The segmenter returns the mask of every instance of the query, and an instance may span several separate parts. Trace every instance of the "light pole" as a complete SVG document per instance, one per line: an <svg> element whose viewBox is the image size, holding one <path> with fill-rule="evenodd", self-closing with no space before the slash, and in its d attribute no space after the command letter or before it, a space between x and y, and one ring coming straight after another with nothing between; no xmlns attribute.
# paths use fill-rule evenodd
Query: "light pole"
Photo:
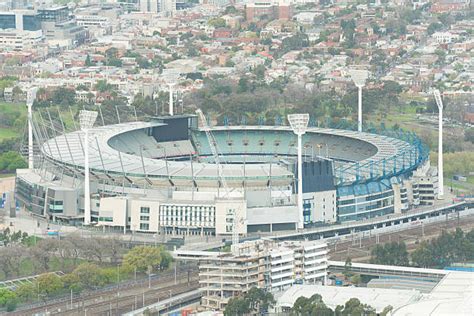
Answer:
<svg viewBox="0 0 474 316"><path fill-rule="evenodd" d="M438 199L444 199L444 185L443 150L443 108L444 108L441 96L440 91L434 88L433 93L438 107L439 112L438 123L438 162Z"/></svg>
<svg viewBox="0 0 474 316"><path fill-rule="evenodd" d="M35 87L31 88L27 91L27 101L26 101L28 112L28 166L29 170L34 168L34 164L33 155L34 155L33 148L33 137L32 118L33 120L32 113L32 108L34 101L35 101L38 88Z"/></svg>
<svg viewBox="0 0 474 316"><path fill-rule="evenodd" d="M89 139L88 141L89 130L93 125L97 117L98 113L95 111L91 111L81 110L79 114L80 125L81 129L84 133L84 171L85 175L84 184L84 225L89 225L91 220L90 197L90 190L89 167Z"/></svg>
<svg viewBox="0 0 474 316"><path fill-rule="evenodd" d="M357 87L358 89L358 131L362 133L362 89L365 85L365 83L370 73L366 70L354 69L350 69L349 73L353 81Z"/></svg>
<svg viewBox="0 0 474 316"><path fill-rule="evenodd" d="M298 179L298 197L298 228L300 229L304 228L303 206L302 173L302 137L306 132L309 120L309 114L288 114L288 120L293 131L297 135L298 139L298 155L297 159Z"/></svg>

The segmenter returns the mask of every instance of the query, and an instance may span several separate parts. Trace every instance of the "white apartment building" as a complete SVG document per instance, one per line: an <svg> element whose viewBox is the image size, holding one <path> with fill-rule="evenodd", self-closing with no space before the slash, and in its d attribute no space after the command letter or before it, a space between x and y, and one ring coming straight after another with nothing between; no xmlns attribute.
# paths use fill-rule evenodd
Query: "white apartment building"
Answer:
<svg viewBox="0 0 474 316"><path fill-rule="evenodd" d="M202 306L211 309L224 309L230 298L244 294L253 287L263 288L269 291L281 291L295 284L326 284L328 253L327 244L320 241L296 241L278 242L262 239L260 240L243 242L237 245L232 245L232 253L225 253L201 259L199 265L199 280L203 293Z"/></svg>
<svg viewBox="0 0 474 316"><path fill-rule="evenodd" d="M439 44L447 44L451 43L459 38L459 35L451 33L452 32L436 32L432 34L432 38Z"/></svg>
<svg viewBox="0 0 474 316"><path fill-rule="evenodd" d="M42 31L25 31L10 29L7 30L0 30L0 49L7 51L20 51L29 49L34 48L37 44L43 40Z"/></svg>

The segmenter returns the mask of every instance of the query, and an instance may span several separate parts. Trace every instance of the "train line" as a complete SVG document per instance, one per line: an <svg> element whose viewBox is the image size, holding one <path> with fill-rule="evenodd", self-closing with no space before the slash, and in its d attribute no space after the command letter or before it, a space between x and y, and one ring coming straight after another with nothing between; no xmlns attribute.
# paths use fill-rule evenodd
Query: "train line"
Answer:
<svg viewBox="0 0 474 316"><path fill-rule="evenodd" d="M118 291L115 296L109 298L98 302L87 304L78 303L77 307L73 306L73 308L69 310L60 310L52 313L49 315L83 315L106 316L120 315L142 307L147 306L175 295L181 294L198 288L199 286L196 278L189 283L180 284L157 288L142 292L137 292L134 294L121 295Z"/></svg>
<svg viewBox="0 0 474 316"><path fill-rule="evenodd" d="M95 312L102 310L98 307L107 304L107 311L110 312L110 303L113 302L113 309L117 314L117 305L118 307L119 315L127 309L132 310L133 307L130 302L132 296L135 307L140 303L150 304L161 298L163 293L171 294L186 292L185 288L194 289L197 287L197 269L186 269L177 270L176 281L174 271L165 274L157 278L152 278L135 283L129 284L126 283L78 296L72 298L72 305L70 298L65 297L47 302L38 306L24 307L16 311L8 314L14 316L39 315L96 315ZM135 304L135 297L137 297L137 304ZM119 303L117 304L117 297Z"/></svg>
<svg viewBox="0 0 474 316"><path fill-rule="evenodd" d="M419 242L437 237L443 230L448 231L453 231L459 227L466 231L474 228L474 216L470 215L462 218L454 217L448 218L448 220L423 224L421 222L413 223L413 227L405 229L401 231L391 231L380 233L373 233L368 236L355 235L340 241L334 240L329 243L330 253L329 253L331 260L338 260L343 261L349 256L353 261L362 262L370 260L370 251L376 245L396 241L396 242L403 241L406 243L408 252L415 250Z"/></svg>

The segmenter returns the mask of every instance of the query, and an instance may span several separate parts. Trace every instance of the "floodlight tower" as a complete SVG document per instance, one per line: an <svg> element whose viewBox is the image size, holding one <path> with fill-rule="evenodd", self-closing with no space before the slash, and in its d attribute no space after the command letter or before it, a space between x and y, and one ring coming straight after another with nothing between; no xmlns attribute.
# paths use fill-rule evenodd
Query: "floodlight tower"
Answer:
<svg viewBox="0 0 474 316"><path fill-rule="evenodd" d="M84 171L85 175L84 184L84 225L89 225L91 220L90 195L89 163L89 130L94 124L98 114L96 111L81 110L79 114L80 126L81 130L84 132L84 145L83 143L84 151Z"/></svg>
<svg viewBox="0 0 474 316"><path fill-rule="evenodd" d="M34 166L34 162L33 158L34 154L33 149L33 142L32 113L32 108L34 101L35 101L38 88L34 87L27 90L27 101L26 101L28 112L28 168L33 170Z"/></svg>
<svg viewBox="0 0 474 316"><path fill-rule="evenodd" d="M444 178L443 171L444 173L443 162L443 108L443 104L441 96L440 91L435 88L432 92L435 98L436 103L438 107L439 112L439 116L438 139L439 137L438 144L438 199L443 199L444 195Z"/></svg>
<svg viewBox="0 0 474 316"><path fill-rule="evenodd" d="M358 131L362 133L362 89L365 85L365 83L370 73L366 70L354 69L350 69L349 72L352 79L358 89Z"/></svg>
<svg viewBox="0 0 474 316"><path fill-rule="evenodd" d="M298 210L299 214L298 223L298 228L300 229L304 228L303 208L302 175L302 137L306 132L309 120L309 114L288 114L288 120L293 131L297 135L298 139L298 146L297 150L298 154L297 160L298 178Z"/></svg>

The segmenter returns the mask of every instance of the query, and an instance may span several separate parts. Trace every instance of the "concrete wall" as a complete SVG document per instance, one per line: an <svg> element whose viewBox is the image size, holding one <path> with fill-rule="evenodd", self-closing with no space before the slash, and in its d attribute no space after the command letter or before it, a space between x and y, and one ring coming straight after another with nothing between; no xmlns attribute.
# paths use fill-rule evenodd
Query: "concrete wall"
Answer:
<svg viewBox="0 0 474 316"><path fill-rule="evenodd" d="M216 235L231 235L232 231L228 229L231 227L234 220L234 211L235 213L236 227L239 234L247 234L246 217L247 209L245 200L236 199L232 200L217 199L216 202Z"/></svg>
<svg viewBox="0 0 474 316"><path fill-rule="evenodd" d="M149 231L157 232L159 229L159 212L160 202L155 200L137 199L139 198L131 200L130 211L130 215L131 219L130 224L130 230L135 231L139 231L141 223L149 223ZM149 214L141 214L141 207L148 207L150 210ZM149 216L149 221L140 220L140 216Z"/></svg>

